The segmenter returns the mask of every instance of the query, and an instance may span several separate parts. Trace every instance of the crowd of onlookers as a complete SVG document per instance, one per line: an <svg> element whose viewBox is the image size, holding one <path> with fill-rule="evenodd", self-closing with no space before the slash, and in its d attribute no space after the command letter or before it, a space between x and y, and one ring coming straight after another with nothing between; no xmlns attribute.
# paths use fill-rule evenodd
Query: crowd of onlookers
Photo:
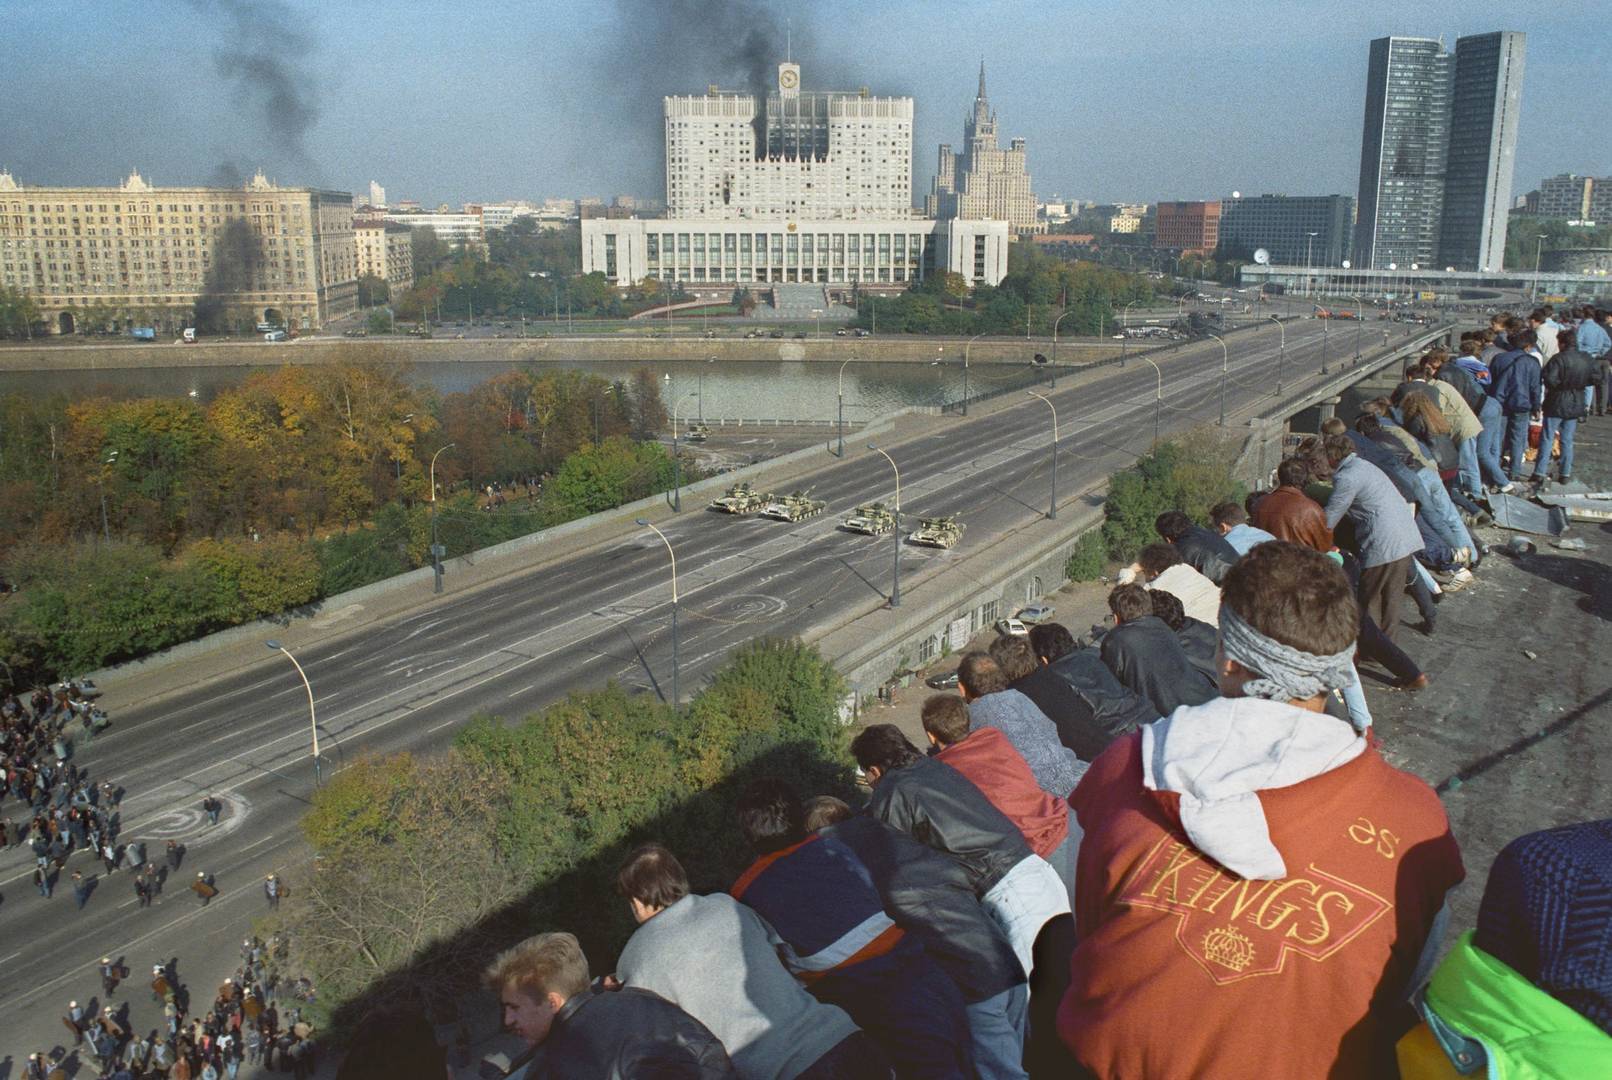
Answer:
<svg viewBox="0 0 1612 1080"><path fill-rule="evenodd" d="M1444 957L1449 893L1466 875L1444 808L1428 783L1389 764L1374 733L1359 667L1381 667L1399 690L1422 690L1429 680L1400 643L1405 595L1434 633L1440 596L1469 584L1486 551L1474 536L1497 499L1552 471L1570 479L1576 422L1607 407L1608 336L1596 311L1558 319L1547 309L1462 336L1458 355L1434 349L1411 366L1396 391L1298 444L1261 494L1212 507L1204 524L1173 510L1108 597L1111 620L1088 645L1050 622L960 658L957 694L936 694L922 705L923 748L888 723L864 728L850 746L870 794L861 810L768 776L742 790L735 823L755 858L725 893L696 894L676 853L651 843L627 856L616 884L637 925L610 974L596 977L572 934L544 932L504 952L486 973L506 1026L530 1047L511 1074L526 1077L984 1078L1037 1076L1168 1077L1612 1076L1612 820L1567 826L1515 840L1491 869L1478 922ZM444 1058L421 1019L391 1010L363 1025L341 1076L443 1075Z"/></svg>

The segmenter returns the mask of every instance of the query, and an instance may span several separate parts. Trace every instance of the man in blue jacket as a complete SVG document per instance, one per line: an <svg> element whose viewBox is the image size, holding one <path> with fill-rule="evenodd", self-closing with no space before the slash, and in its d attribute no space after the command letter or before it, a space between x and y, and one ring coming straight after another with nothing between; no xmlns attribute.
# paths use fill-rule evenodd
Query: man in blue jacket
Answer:
<svg viewBox="0 0 1612 1080"><path fill-rule="evenodd" d="M1512 337L1514 349L1496 356L1490 365L1491 377L1490 393L1499 403L1505 419L1505 440L1510 452L1509 475L1512 483L1523 479L1530 419L1543 405L1542 370L1544 361L1538 351L1536 333L1530 329L1515 331Z"/></svg>

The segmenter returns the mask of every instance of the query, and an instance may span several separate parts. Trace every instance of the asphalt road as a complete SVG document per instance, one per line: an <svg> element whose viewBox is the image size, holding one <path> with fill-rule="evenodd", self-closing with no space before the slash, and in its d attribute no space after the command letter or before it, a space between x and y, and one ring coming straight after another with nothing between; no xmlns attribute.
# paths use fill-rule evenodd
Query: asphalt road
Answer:
<svg viewBox="0 0 1612 1080"><path fill-rule="evenodd" d="M157 907L139 910L126 872L105 875L83 854L68 865L100 876L97 889L81 913L65 885L47 902L32 889L26 850L0 852L0 1072L59 1042L67 999L87 1000L98 987L93 964L102 954L125 958L138 988L155 960L178 957L181 977L201 995L233 970L240 940L265 909L263 876L300 860L303 850L295 824L314 785L306 693L289 664L265 651L263 662L152 704L126 707L107 694L114 726L79 755L94 777L125 786L122 840L144 839L155 858L169 838L189 849L183 866ZM446 595L426 608L304 652L287 636L315 689L325 776L365 753L441 746L475 713L522 716L567 693L613 681L668 696L671 674L670 587L666 549L653 534L633 532L478 592ZM763 634L811 636L885 603L890 578L891 540L840 532L837 521L857 503L893 496L890 464L857 442L801 482L829 504L827 513L798 524L709 513L692 500L661 526L678 554L680 683L685 699L733 647ZM905 546L900 559L904 586L966 558L970 545L1043 515L1047 503L1049 415L1043 403L1018 395L963 417L942 418L924 436L886 447L902 470L901 503L907 515L960 514L969 528L959 548L949 551ZM1060 423L1059 490L1071 494L1143 452L1151 440L1156 382L1153 367L1134 359L1125 367L1063 378L1051 393ZM1222 350L1209 340L1162 353L1165 432L1216 420L1220 408ZM1275 326L1233 337L1226 399L1232 412L1271 393L1279 349ZM1306 320L1286 327L1286 376L1289 387L1319 368L1321 324ZM198 869L215 875L222 894L203 910L184 887ZM147 1029L159 1018L148 993L132 993L134 1026ZM227 804L221 823L207 827L198 804L211 791ZM991 366L974 366L975 386L989 386Z"/></svg>

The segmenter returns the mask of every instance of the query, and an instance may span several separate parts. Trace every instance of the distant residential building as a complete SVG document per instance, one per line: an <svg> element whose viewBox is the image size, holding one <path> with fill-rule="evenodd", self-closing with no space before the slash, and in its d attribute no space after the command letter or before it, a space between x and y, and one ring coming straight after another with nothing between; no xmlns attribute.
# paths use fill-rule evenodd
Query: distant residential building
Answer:
<svg viewBox="0 0 1612 1080"><path fill-rule="evenodd" d="M1013 138L1006 149L999 147L997 117L990 107L986 92L985 67L982 60L972 115L965 120L963 152L954 154L949 143L940 145L936 172L925 205L925 215L938 218L991 219L1007 220L1015 233L1026 234L1045 231L1046 223L1037 215L1037 204L1027 169L1026 140Z"/></svg>
<svg viewBox="0 0 1612 1080"><path fill-rule="evenodd" d="M1612 208L1612 177L1598 178L1573 174L1562 174L1541 181L1538 190L1528 194L1527 212L1541 216L1574 220L1602 220Z"/></svg>
<svg viewBox="0 0 1612 1080"><path fill-rule="evenodd" d="M1235 197L1223 200L1218 239L1222 250L1242 250L1248 255L1265 248L1272 263L1283 265L1340 266L1351 254L1354 198L1344 195L1294 196L1266 194L1255 197Z"/></svg>
<svg viewBox="0 0 1612 1080"><path fill-rule="evenodd" d="M374 276L386 281L394 298L412 286L414 281L411 230L401 225L378 222L355 224L359 276Z"/></svg>
<svg viewBox="0 0 1612 1080"><path fill-rule="evenodd" d="M764 95L724 91L712 85L703 95L666 96L663 103L666 153L666 201L670 218L722 221L797 218L819 221L911 218L912 98L879 97L860 91L810 91L802 89L800 65L788 62L779 65L776 91Z"/></svg>
<svg viewBox="0 0 1612 1080"><path fill-rule="evenodd" d="M1437 264L1463 269L1502 268L1513 178L1525 54L1525 35L1520 32L1496 32L1459 38L1456 44L1449 138Z"/></svg>
<svg viewBox="0 0 1612 1080"><path fill-rule="evenodd" d="M486 247L485 228L481 214L457 212L412 212L390 211L383 216L385 222L413 228L430 228L443 242L451 247L461 247L474 253L485 253Z"/></svg>
<svg viewBox="0 0 1612 1080"><path fill-rule="evenodd" d="M155 187L135 171L117 187L40 187L19 185L9 172L0 171L0 287L18 290L32 299L55 332L72 332L85 317L174 329L187 325L223 259L246 277L236 281L222 301L245 322L274 321L301 328L316 328L355 309L357 269L351 193L311 188L281 188L259 173L243 187ZM249 225L252 252L223 251L236 221Z"/></svg>
<svg viewBox="0 0 1612 1080"><path fill-rule="evenodd" d="M421 212L422 206L418 200L399 200L396 205L389 208L394 210L406 212Z"/></svg>
<svg viewBox="0 0 1612 1080"><path fill-rule="evenodd" d="M1453 266L1462 270L1497 269L1505 238L1523 70L1524 35L1512 31L1459 38L1453 55L1436 39L1393 37L1377 39L1370 45L1353 263L1362 268Z"/></svg>
<svg viewBox="0 0 1612 1080"><path fill-rule="evenodd" d="M376 208L385 208L387 205L385 188L373 180L369 182L369 205Z"/></svg>
<svg viewBox="0 0 1612 1080"><path fill-rule="evenodd" d="M1158 249L1178 250L1185 254L1206 254L1218 247L1221 212L1221 203L1217 201L1162 202L1156 204L1156 228L1153 246Z"/></svg>
<svg viewBox="0 0 1612 1080"><path fill-rule="evenodd" d="M466 212L480 214L484 230L499 230L507 228L514 220L518 212L514 205L496 205L474 204L465 206Z"/></svg>

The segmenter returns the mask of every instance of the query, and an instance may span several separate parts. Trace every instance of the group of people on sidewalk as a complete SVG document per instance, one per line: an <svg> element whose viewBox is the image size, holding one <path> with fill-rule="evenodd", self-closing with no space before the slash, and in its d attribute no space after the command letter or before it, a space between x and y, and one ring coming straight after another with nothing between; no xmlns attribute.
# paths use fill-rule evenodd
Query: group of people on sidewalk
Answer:
<svg viewBox="0 0 1612 1080"><path fill-rule="evenodd" d="M934 694L922 707L923 749L889 723L862 729L849 746L869 793L862 809L766 775L741 790L735 825L754 861L722 892L696 893L677 853L651 842L621 863L616 885L637 926L609 973L596 976L572 933L543 932L503 952L485 973L506 1027L528 1045L511 1076L748 1078L1297 1077L1612 1076L1612 820L1525 835L1506 849L1491 872L1478 922L1443 959L1451 892L1467 874L1446 813L1432 787L1388 761L1375 734L1356 662L1380 663L1405 691L1429 680L1396 643L1407 590L1433 632L1435 596L1469 582L1484 553L1472 534L1486 489L1515 481L1490 471L1497 429L1520 477L1529 444L1508 439L1515 410L1606 400L1604 313L1579 312L1572 327L1543 311L1519 328L1504 320L1503 361L1468 337L1457 360L1438 350L1420 358L1391 397L1370 404L1352 427L1335 420L1277 468L1273 490L1211 508L1206 525L1173 510L1107 601L1113 618L1092 648L1051 622L960 659L957 694ZM444 1057L392 1010L365 1027L340 1076L442 1076ZM1561 422L1562 472L1572 476L1571 429ZM1602 363L1600 383L1585 380L1577 353ZM1535 472L1548 471L1553 442L1542 437Z"/></svg>

